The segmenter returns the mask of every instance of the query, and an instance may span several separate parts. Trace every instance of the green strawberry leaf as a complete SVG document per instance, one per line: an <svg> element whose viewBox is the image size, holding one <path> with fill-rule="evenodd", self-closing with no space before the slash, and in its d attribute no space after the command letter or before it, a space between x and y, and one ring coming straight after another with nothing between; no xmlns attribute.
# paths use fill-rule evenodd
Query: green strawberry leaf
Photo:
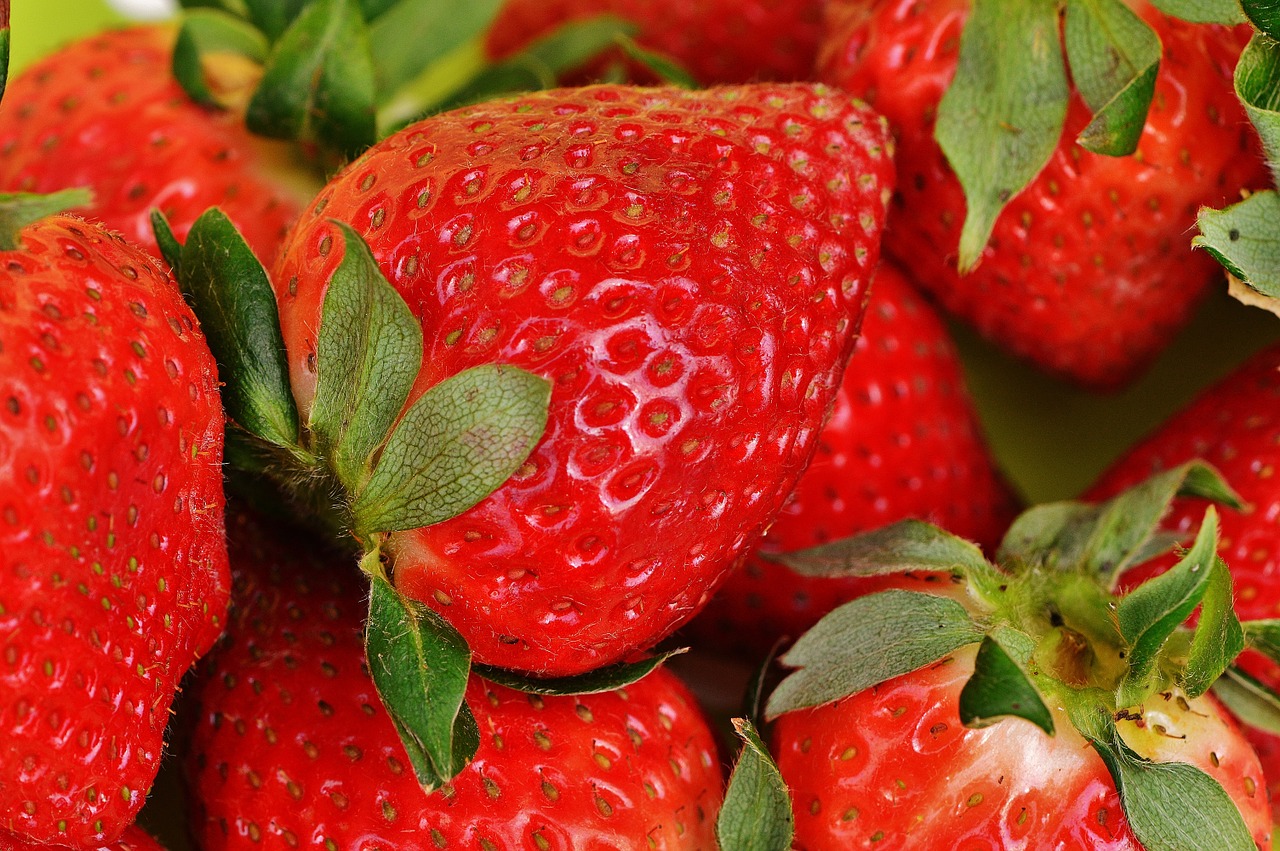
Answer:
<svg viewBox="0 0 1280 851"><path fill-rule="evenodd" d="M371 22L394 7L399 3L404 2L420 2L420 0L360 0L362 13L367 21Z"/></svg>
<svg viewBox="0 0 1280 851"><path fill-rule="evenodd" d="M1223 210L1201 208L1197 221L1199 234L1193 238L1192 245L1205 249L1229 272L1244 285L1245 290L1236 297L1243 301L1265 304L1272 299L1280 298L1280 232L1273 224L1280 219L1280 194L1273 190L1256 192L1246 199Z"/></svg>
<svg viewBox="0 0 1280 851"><path fill-rule="evenodd" d="M1276 663L1280 663L1280 619L1260 619L1247 621L1242 624L1247 646L1261 653Z"/></svg>
<svg viewBox="0 0 1280 851"><path fill-rule="evenodd" d="M753 724L745 719L733 719L732 724L743 744L725 792L725 797L717 818L716 833L720 851L790 851L794 835L794 817L789 793L777 765Z"/></svg>
<svg viewBox="0 0 1280 851"><path fill-rule="evenodd" d="M1280 6L1273 0L1239 0L1239 4L1249 22L1258 30L1273 39L1280 39Z"/></svg>
<svg viewBox="0 0 1280 851"><path fill-rule="evenodd" d="M401 0L390 7L369 25L369 43L372 47L373 71L378 101L383 102L435 62L460 45L477 38L487 29L502 4L501 0L437 0L433 2L418 0Z"/></svg>
<svg viewBox="0 0 1280 851"><path fill-rule="evenodd" d="M689 90L701 88L699 81L684 67L669 55L644 48L629 35L622 35L617 40L623 52L628 58L642 65L666 84Z"/></svg>
<svg viewBox="0 0 1280 851"><path fill-rule="evenodd" d="M1123 741L1110 714L1098 711L1091 731L1081 730L1104 761L1119 793L1126 819L1145 851L1254 851L1256 846L1239 810L1219 783L1200 769L1186 763L1156 763L1141 757Z"/></svg>
<svg viewBox="0 0 1280 851"><path fill-rule="evenodd" d="M1267 35L1255 34L1240 55L1234 73L1235 90L1258 134L1273 172L1280 170L1280 43Z"/></svg>
<svg viewBox="0 0 1280 851"><path fill-rule="evenodd" d="M802 576L821 577L874 576L919 571L965 574L993 570L977 545L924 521L907 519L870 531L807 549L787 553L767 554L766 558L783 564Z"/></svg>
<svg viewBox="0 0 1280 851"><path fill-rule="evenodd" d="M259 86L248 106L245 120L250 130L265 136L309 143L348 156L363 150L376 140L374 70L366 26L356 0L315 0L296 17L274 45Z"/></svg>
<svg viewBox="0 0 1280 851"><path fill-rule="evenodd" d="M491 494L524 463L545 430L551 386L549 381L520 369L502 364L473 367L430 388L412 405L391 434L365 487L357 494L352 509L358 530L365 533L398 531L430 525L458 515Z"/></svg>
<svg viewBox="0 0 1280 851"><path fill-rule="evenodd" d="M1096 525L1101 509L1097 506L1084 503L1064 501L1039 505L1028 509L1018 516L1008 530L998 549L996 561L1008 569L1019 571L1028 568L1072 569L1079 563L1084 543L1088 538L1088 532Z"/></svg>
<svg viewBox="0 0 1280 851"><path fill-rule="evenodd" d="M976 0L962 36L956 76L940 103L935 135L963 187L968 207L959 245L959 268L965 273L977 264L1004 204L1024 189L1045 166L1060 140L1070 94L1061 48L1057 0L1026 0L1020 3L1003 0Z"/></svg>
<svg viewBox="0 0 1280 851"><path fill-rule="evenodd" d="M46 194L16 193L0 193L0 250L16 250L20 248L19 235L23 228L42 219L71 209L92 207L94 201L93 192L87 188L73 188Z"/></svg>
<svg viewBox="0 0 1280 851"><path fill-rule="evenodd" d="M1023 634L1018 642L1019 648L1011 655L992 634L984 637L977 651L974 673L961 690L958 707L961 721L966 727L977 728L989 726L1006 717L1020 717L1036 725L1049 735L1054 735L1054 723L1052 715L1023 667L1035 645L1029 636ZM1015 661L1015 656L1022 656L1024 661Z"/></svg>
<svg viewBox="0 0 1280 851"><path fill-rule="evenodd" d="M169 266L175 279L181 282L181 263L182 245L175 236L167 220L159 210L152 210L150 220L157 244L163 259Z"/></svg>
<svg viewBox="0 0 1280 851"><path fill-rule="evenodd" d="M267 60L269 45L261 31L250 23L228 12L216 9L196 9L185 14L173 49L172 68L174 76L187 94L198 103L216 107L224 106L206 84L202 60L206 54L220 52L238 54L262 64Z"/></svg>
<svg viewBox="0 0 1280 851"><path fill-rule="evenodd" d="M950 599L912 591L891 590L860 597L833 610L814 626L781 657L781 663L795 670L778 685L767 702L766 717L772 719L788 711L825 704L937 661L959 647L979 642L984 634L962 605Z"/></svg>
<svg viewBox="0 0 1280 851"><path fill-rule="evenodd" d="M182 290L191 301L219 368L223 405L229 417L248 432L274 445L296 451L299 438L298 414L293 398L274 293L264 268L229 219L218 208L210 208L191 227L175 268ZM152 217L158 234L172 232L157 213Z"/></svg>
<svg viewBox="0 0 1280 851"><path fill-rule="evenodd" d="M1228 25L1243 23L1245 20L1238 0L1152 0L1153 4L1165 13L1193 23L1216 23Z"/></svg>
<svg viewBox="0 0 1280 851"><path fill-rule="evenodd" d="M1162 51L1159 36L1120 0L1067 0L1064 38L1072 79L1095 117L1076 139L1082 147L1097 153L1116 156L1128 155L1136 150L1153 94Z"/></svg>
<svg viewBox="0 0 1280 851"><path fill-rule="evenodd" d="M371 572L370 608L366 628L366 649L369 668L378 692L402 740L421 786L429 792L455 776L473 757L478 746L478 730L464 698L470 670L470 652L464 640L447 622L421 603L406 598L393 588L379 567Z"/></svg>
<svg viewBox="0 0 1280 851"><path fill-rule="evenodd" d="M1230 666L1212 686L1213 694L1244 724L1274 735L1280 735L1280 696L1263 683L1238 667Z"/></svg>
<svg viewBox="0 0 1280 851"><path fill-rule="evenodd" d="M358 233L344 223L334 222L344 241L343 260L331 278L323 302L317 344L317 373L315 397L307 425L316 436L320 453L329 458L331 466L348 493L357 493L369 479L374 451L385 442L408 397L423 360L422 327L398 292L386 281L370 251Z"/></svg>
<svg viewBox="0 0 1280 851"><path fill-rule="evenodd" d="M0 98L2 98L7 84L9 70L11 46L11 36L9 16L10 15L9 0L4 0L0 5Z"/></svg>
<svg viewBox="0 0 1280 851"><path fill-rule="evenodd" d="M1129 669L1118 690L1117 703L1122 707L1137 705L1151 693L1153 676L1164 644L1204 600L1215 574L1218 527L1216 510L1209 507L1194 544L1174 567L1140 585L1120 600L1116 612L1119 629L1129 648Z"/></svg>
<svg viewBox="0 0 1280 851"><path fill-rule="evenodd" d="M1231 573L1227 565L1220 557L1215 557L1209 567L1210 577L1202 600L1199 618L1192 637L1183 688L1190 697L1197 697L1207 691L1245 647L1244 632L1233 608Z"/></svg>
<svg viewBox="0 0 1280 851"><path fill-rule="evenodd" d="M627 662L608 665L583 674L556 678L535 678L516 672L479 664L473 665L473 672L491 682L526 693L550 696L565 696L591 694L618 690L641 680L672 657L687 652L687 648L680 648L660 653L637 662Z"/></svg>

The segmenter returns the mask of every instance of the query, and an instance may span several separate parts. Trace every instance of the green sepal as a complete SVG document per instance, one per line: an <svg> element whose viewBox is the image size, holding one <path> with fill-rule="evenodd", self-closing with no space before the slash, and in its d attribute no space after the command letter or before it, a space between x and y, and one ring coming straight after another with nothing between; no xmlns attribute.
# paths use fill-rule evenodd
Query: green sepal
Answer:
<svg viewBox="0 0 1280 851"><path fill-rule="evenodd" d="M1067 0L1064 40L1073 83L1095 115L1076 141L1087 150L1106 155L1125 156L1136 150L1154 92L1162 51L1159 38L1152 28L1120 0Z"/></svg>
<svg viewBox="0 0 1280 851"><path fill-rule="evenodd" d="M789 793L780 771L755 727L748 719L732 719L733 728L743 743L726 789L723 803L717 817L716 834L720 851L790 851L794 835L794 815Z"/></svg>
<svg viewBox="0 0 1280 851"><path fill-rule="evenodd" d="M1199 234L1192 239L1193 246L1205 249L1229 272L1247 288L1246 292L1256 293L1259 298L1268 300L1280 298L1280 230L1274 226L1280 219L1280 194L1273 190L1265 190L1253 194L1248 198L1223 210L1201 208L1197 220Z"/></svg>
<svg viewBox="0 0 1280 851"><path fill-rule="evenodd" d="M364 16L365 20L371 22L400 4L405 3L414 3L420 5L421 0L360 0L361 9Z"/></svg>
<svg viewBox="0 0 1280 851"><path fill-rule="evenodd" d="M1260 33L1253 36L1238 58L1234 73L1234 86L1238 98L1245 108L1262 144L1273 174L1280 172L1280 43L1274 38Z"/></svg>
<svg viewBox="0 0 1280 851"><path fill-rule="evenodd" d="M18 193L0 193L0 250L7 251L20 249L19 233L23 228L42 219L71 209L92 207L94 200L92 191L86 188L73 188L46 194Z"/></svg>
<svg viewBox="0 0 1280 851"><path fill-rule="evenodd" d="M630 35L621 35L617 40L622 52L631 60L641 65L660 79L663 83L685 89L692 90L700 88L701 84L685 67L669 55L644 48Z"/></svg>
<svg viewBox="0 0 1280 851"><path fill-rule="evenodd" d="M2 98L7 85L9 71L11 47L11 34L9 16L10 12L8 0L0 4L0 98Z"/></svg>
<svg viewBox="0 0 1280 851"><path fill-rule="evenodd" d="M1153 5L1165 13L1193 23L1217 23L1227 25L1233 25L1246 22L1238 0L1152 0Z"/></svg>
<svg viewBox="0 0 1280 851"><path fill-rule="evenodd" d="M445 620L422 604L407 598L394 589L380 569L369 570L371 583L369 616L366 627L366 653L373 681L411 761L420 785L429 792L451 779L469 763L478 748L478 727L464 699L470 672L470 652L464 640ZM375 552L365 560L378 558Z"/></svg>
<svg viewBox="0 0 1280 851"><path fill-rule="evenodd" d="M1236 718L1246 725L1270 734L1280 736L1280 696L1265 684L1238 667L1230 666L1212 686L1213 693L1231 712Z"/></svg>
<svg viewBox="0 0 1280 851"><path fill-rule="evenodd" d="M959 647L979 642L984 634L963 606L951 599L912 591L891 590L860 597L833 610L800 638L781 658L782 664L795 670L778 685L767 702L766 717L771 720L786 712L828 703L937 661Z"/></svg>
<svg viewBox="0 0 1280 851"><path fill-rule="evenodd" d="M1196 767L1185 763L1156 763L1141 757L1123 741L1110 714L1100 711L1092 713L1092 721L1080 730L1105 763L1119 793L1121 805L1130 828L1146 851L1256 851L1256 846L1238 808L1217 780Z"/></svg>
<svg viewBox="0 0 1280 851"><path fill-rule="evenodd" d="M210 208L192 225L175 269L182 290L191 301L218 367L223 386L222 401L228 416L243 429L269 443L296 452L299 439L298 414L292 393L274 293L265 269L228 218L218 208Z"/></svg>
<svg viewBox="0 0 1280 851"><path fill-rule="evenodd" d="M415 401L392 432L364 488L355 497L352 508L357 530L363 533L400 531L435 524L464 512L496 490L525 462L546 428L551 382L514 366L493 364L470 368L433 386Z"/></svg>
<svg viewBox="0 0 1280 851"><path fill-rule="evenodd" d="M249 103L246 115L247 127L260 135L312 144L340 155L351 156L369 147L376 139L374 72L366 25L356 0L316 0L298 15L274 45L258 88Z"/></svg>
<svg viewBox="0 0 1280 851"><path fill-rule="evenodd" d="M1080 502L1063 501L1034 506L1021 513L1007 530L997 552L996 562L1017 573L1029 568L1073 569L1078 562L1089 531L1096 525L1100 510L1098 506Z"/></svg>
<svg viewBox="0 0 1280 851"><path fill-rule="evenodd" d="M1140 585L1120 600L1115 614L1120 632L1128 646L1128 670L1117 691L1117 705L1123 707L1138 705L1156 688L1153 678L1165 643L1190 616L1205 597L1215 575L1218 524L1216 511L1209 507L1194 544L1174 567Z"/></svg>
<svg viewBox="0 0 1280 851"><path fill-rule="evenodd" d="M163 259L169 266L175 279L181 281L181 261L182 245L175 235L166 217L158 210L152 210L150 217L150 221L157 245Z"/></svg>
<svg viewBox="0 0 1280 851"><path fill-rule="evenodd" d="M281 37L292 23L313 0L241 0L244 8L253 24L273 43Z"/></svg>
<svg viewBox="0 0 1280 851"><path fill-rule="evenodd" d="M1026 0L1009 4L995 0L975 0L962 36L955 78L939 104L935 136L964 189L968 207L959 242L959 269L964 273L977 264L1003 207L1038 175L1058 145L1065 121L1069 92L1059 33L1058 0Z"/></svg>
<svg viewBox="0 0 1280 851"><path fill-rule="evenodd" d="M202 60L203 56L216 52L233 53L261 63L266 61L269 48L268 42L260 30L252 24L228 12L217 9L197 9L184 14L172 55L172 72L187 95L197 102L208 106L219 107L224 106L206 84Z"/></svg>
<svg viewBox="0 0 1280 851"><path fill-rule="evenodd" d="M383 444L402 410L422 364L423 346L421 325L398 292L384 277L367 245L349 225L333 221L344 241L343 258L330 280L324 298L317 341L316 390L307 421L320 453L328 458L333 471L349 493L358 493L370 477L375 449Z"/></svg>
<svg viewBox="0 0 1280 851"><path fill-rule="evenodd" d="M1273 39L1280 39L1280 5L1273 0L1238 0L1239 5L1248 21L1258 30Z"/></svg>
<svg viewBox="0 0 1280 851"><path fill-rule="evenodd" d="M480 37L489 26L502 4L501 0L436 0L430 3L419 0L400 0L369 24L369 42L372 52L376 97L380 104L457 46Z"/></svg>
<svg viewBox="0 0 1280 851"><path fill-rule="evenodd" d="M1232 585L1230 570L1224 560L1215 555L1209 568L1210 576L1200 606L1200 614L1192 636L1182 687L1189 697L1198 697L1207 691L1245 647L1245 639L1242 626L1233 608Z"/></svg>
<svg viewBox="0 0 1280 851"><path fill-rule="evenodd" d="M535 678L521 673L479 664L473 666L474 673L489 681L524 693L548 696L566 696L592 694L618 690L641 680L672 657L687 652L687 648L679 648L657 654L639 661L618 663L605 666L583 674L554 678Z"/></svg>
<svg viewBox="0 0 1280 851"><path fill-rule="evenodd" d="M798 551L764 554L765 558L785 565L802 576L827 578L861 576L875 576L919 571L952 573L960 575L994 570L977 545L925 521L908 519L857 535Z"/></svg>
<svg viewBox="0 0 1280 851"><path fill-rule="evenodd" d="M1243 622L1242 626L1247 646L1259 652L1275 663L1280 664L1280 619L1257 619Z"/></svg>
<svg viewBox="0 0 1280 851"><path fill-rule="evenodd" d="M975 672L961 690L958 703L960 719L965 726L975 728L988 726L1008 717L1018 717L1031 722L1051 736L1055 731L1053 717L1024 668L1025 662L1016 661L1015 655L1027 654L1026 641L1012 656L995 637L988 635L980 643L975 660ZM1023 635L1027 642L1031 642L1029 636Z"/></svg>

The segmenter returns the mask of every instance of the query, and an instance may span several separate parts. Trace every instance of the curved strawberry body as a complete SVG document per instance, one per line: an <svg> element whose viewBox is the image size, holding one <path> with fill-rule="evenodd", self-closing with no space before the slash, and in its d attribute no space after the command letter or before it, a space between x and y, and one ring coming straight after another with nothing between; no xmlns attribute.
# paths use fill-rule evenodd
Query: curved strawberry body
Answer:
<svg viewBox="0 0 1280 851"><path fill-rule="evenodd" d="M554 382L546 435L514 479L457 519L390 537L397 588L442 612L485 663L547 674L582 672L652 645L699 609L710 589L772 521L810 458L860 321L892 167L884 128L864 107L819 86L774 86L691 93L611 87L564 90L438 116L383 141L334 180L300 221L273 275L296 396L304 413L314 395L316 336L321 300L343 248L329 217L350 223L367 240L380 267L423 323L426 352L410 401L440 380L479 363L509 362Z"/></svg>
<svg viewBox="0 0 1280 851"><path fill-rule="evenodd" d="M0 638L0 835L81 847L109 842L132 822L158 770L170 706L180 677L219 634L229 594L222 514L222 418L213 359L176 286L143 251L82 220L56 216L22 230L23 250L0 253Z"/></svg>
<svg viewBox="0 0 1280 851"><path fill-rule="evenodd" d="M924 519L992 550L1014 516L1017 501L990 456L965 385L961 365L941 318L915 292L896 266L884 262L877 272L863 328L836 399L833 413L820 434L815 458L755 554L729 578L690 629L691 634L759 656L781 637L796 638L836 605L879 587L876 579L805 578L786 567L761 557L760 552L785 552L811 547L910 517Z"/></svg>
<svg viewBox="0 0 1280 851"><path fill-rule="evenodd" d="M450 847L576 851L638 846L660 849L715 849L713 826L720 799L721 775L713 737L690 695L674 676L661 669L620 691L573 697L536 697L472 678L466 698L479 723L480 745L475 759L450 785L427 796L423 793L365 667L362 633L363 596L358 576L309 553L307 546L240 516L229 532L239 591L227 641L212 658L197 692L201 707L188 762L195 834L204 849L292 848L309 841L343 849L377 845L390 851Z"/></svg>
<svg viewBox="0 0 1280 851"><path fill-rule="evenodd" d="M99 847L94 851L165 851L164 846L157 840L144 830L136 825L130 825L117 840L110 844ZM50 846L39 844L6 844L0 843L0 847L7 851L49 851Z"/></svg>
<svg viewBox="0 0 1280 851"><path fill-rule="evenodd" d="M485 48L492 57L507 57L562 24L605 14L614 15L637 25L636 39L641 45L674 58L703 84L742 83L765 80L797 81L810 79L822 32L822 4L813 0L750 0L746 3L714 0L506 0L486 37Z"/></svg>
<svg viewBox="0 0 1280 851"><path fill-rule="evenodd" d="M220 206L237 225L260 257L273 258L285 230L314 190L278 144L258 141L244 128L242 115L201 107L188 98L169 71L174 33L170 28L151 26L106 32L72 44L48 56L9 81L0 113L0 189L41 193L74 187L89 187L95 192L95 203L87 214L157 254L149 216L154 209L165 214L180 237L209 206Z"/></svg>
<svg viewBox="0 0 1280 851"><path fill-rule="evenodd" d="M960 691L974 667L970 649L832 704L782 715L773 732L773 748L784 778L793 792L797 847L809 851L833 849L968 849L1106 851L1139 851L1141 846L1129 830L1114 784L1102 760L1056 709L1058 731L1052 738L1031 723L1011 719L977 730L960 724L957 706ZM1116 724L1131 748L1159 762L1190 762L1218 780L1240 808L1259 848L1270 847L1270 819L1259 761L1236 726L1211 696L1190 702L1172 693L1147 704L1142 720L1121 720Z"/></svg>
<svg viewBox="0 0 1280 851"><path fill-rule="evenodd" d="M1198 208L1237 201L1241 188L1266 182L1265 164L1232 87L1232 68L1243 42L1238 32L1169 19L1143 4L1140 13L1155 27L1165 48L1151 109L1136 155L1120 158L1091 154L1072 141L1090 118L1078 96L1073 99L1062 141L1041 174L1005 208L977 267L965 276L956 271L956 253L966 207L962 190L933 136L937 106L955 71L961 29L969 13L966 0L920 3L913 0L837 0L828 5L828 34L819 61L819 78L865 96L888 116L898 138L900 184L884 246L936 300L997 344L1059 376L1098 388L1118 387L1152 359L1190 315L1199 297L1221 272L1207 253L1191 251L1190 238Z"/></svg>

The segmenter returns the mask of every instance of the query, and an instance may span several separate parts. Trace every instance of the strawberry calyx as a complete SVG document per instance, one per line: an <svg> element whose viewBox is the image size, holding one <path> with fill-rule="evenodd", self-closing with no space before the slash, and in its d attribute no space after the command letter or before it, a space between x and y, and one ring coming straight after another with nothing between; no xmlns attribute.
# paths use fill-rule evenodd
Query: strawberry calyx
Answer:
<svg viewBox="0 0 1280 851"><path fill-rule="evenodd" d="M1175 496L1192 496L1240 508L1240 500L1210 466L1195 461L1156 476L1103 504L1057 503L1031 509L1014 522L992 564L972 545L924 522L909 521L805 551L772 556L806 575L878 576L903 573L936 577L925 592L921 582L855 599L830 613L778 659L789 672L767 698L765 721L796 710L826 704L937 662L960 648L976 646L974 672L959 694L959 720L968 727L984 727L1014 716L1032 722L1048 736L1070 724L1097 750L1116 784L1129 824L1146 849L1249 849L1255 845L1239 811L1217 780L1192 765L1153 762L1137 754L1117 731L1116 720L1141 717L1143 704L1171 694L1192 700L1225 681L1228 692L1268 724L1276 725L1278 698L1230 667L1245 645L1280 651L1280 621L1241 624L1231 607L1231 573L1217 553L1217 511L1211 505L1194 540L1173 568L1123 593L1116 591L1120 574L1171 545L1159 524Z"/></svg>
<svg viewBox="0 0 1280 851"><path fill-rule="evenodd" d="M0 97L2 97L7 83L8 76L11 39L10 28L10 0L0 0Z"/></svg>
<svg viewBox="0 0 1280 851"><path fill-rule="evenodd" d="M86 188L74 188L47 194L17 193L0 193L0 251L18 250L20 246L19 235L24 227L48 216L73 209L90 207L93 203L92 191Z"/></svg>

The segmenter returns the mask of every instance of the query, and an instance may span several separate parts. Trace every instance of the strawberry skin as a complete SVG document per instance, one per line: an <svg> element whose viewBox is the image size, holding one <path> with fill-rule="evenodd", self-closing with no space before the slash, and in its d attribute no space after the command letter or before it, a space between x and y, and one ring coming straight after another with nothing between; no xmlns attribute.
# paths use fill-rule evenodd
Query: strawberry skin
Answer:
<svg viewBox="0 0 1280 851"><path fill-rule="evenodd" d="M143 829L135 825L130 825L116 841L107 845L100 846L96 851L165 851L164 847L153 837ZM11 845L5 844L5 840L0 839L0 848L4 851L52 851L50 846L38 844L28 844L20 843Z"/></svg>
<svg viewBox="0 0 1280 851"><path fill-rule="evenodd" d="M1071 849L1075 851L1139 851L1103 761L1061 715L1053 738L1021 719L1007 719L987 728L968 729L959 722L957 703L960 690L974 669L972 647L929 666L823 707L789 713L779 718L773 734L774 753L794 800L797 848L807 851L830 849ZM1190 702L1173 693L1146 704L1143 721L1119 720L1120 733L1135 750L1159 762L1190 762L1219 781L1241 810L1260 849L1270 848L1270 818L1261 766L1236 725L1209 695Z"/></svg>
<svg viewBox="0 0 1280 851"><path fill-rule="evenodd" d="M1191 313L1207 285L1221 274L1211 257L1189 247L1197 209L1237 201L1242 187L1266 185L1265 164L1232 86L1232 70L1243 41L1238 31L1184 23L1164 16L1144 4L1135 8L1157 31L1165 47L1151 110L1136 155L1119 159L1090 153L1072 142L1090 118L1080 99L1074 96L1062 142L1040 176L1005 208L976 269L963 277L956 271L956 254L965 207L962 190L933 136L936 110L955 69L961 29L970 8L966 0L833 0L827 7L827 38L820 53L818 77L865 97L888 117L897 135L901 178L884 250L905 264L916 281L945 307L1000 346L1058 376L1100 389L1119 387L1150 361Z"/></svg>
<svg viewBox="0 0 1280 851"><path fill-rule="evenodd" d="M782 637L797 638L832 608L883 584L867 578L831 579L805 578L786 567L761 557L761 552L786 552L814 546L911 517L924 519L992 550L1016 513L1017 500L991 458L966 387L958 355L939 316L919 296L896 266L886 261L877 271L862 331L835 402L834 412L819 436L817 454L757 552L728 579L687 633L758 658Z"/></svg>
<svg viewBox="0 0 1280 851"><path fill-rule="evenodd" d="M720 799L721 773L712 735L686 688L662 669L621 691L571 697L536 697L472 678L466 697L480 725L480 747L475 759L449 786L424 796L365 666L361 617L364 609L358 577L338 559L320 557L301 541L235 512L229 529L238 590L226 641L210 659L196 693L201 707L187 763L196 836L202 849L290 849L301 843L344 849L377 845L385 849L466 848L595 849L640 846L657 849L715 849L713 826Z"/></svg>
<svg viewBox="0 0 1280 851"><path fill-rule="evenodd" d="M480 662L541 674L580 673L652 645L698 611L713 587L772 521L808 462L858 329L892 172L891 149L881 121L857 102L824 87L775 85L689 92L604 86L551 92L437 116L388 138L335 178L297 225L273 273L295 395L305 416L314 394L316 338L322 296L344 249L330 218L349 223L366 239L381 269L424 324L425 354L409 404L425 389L469 366L509 362L554 382L547 431L522 470L479 505L451 521L390 536L396 587L439 611L466 638Z"/></svg>
<svg viewBox="0 0 1280 851"><path fill-rule="evenodd" d="M1249 507L1245 512L1222 512L1219 552L1230 566L1236 590L1234 603L1242 620L1267 619L1280 616L1280 548L1277 544L1275 518L1280 512L1280 483L1274 476L1280 465L1280 347L1272 347L1260 352L1219 383L1211 387L1119 459L1085 494L1088 499L1104 499L1152 473L1198 457L1214 465ZM1245 731L1261 755L1270 780L1273 800L1280 800L1280 738L1251 727ZM1196 519L1204 510L1200 500L1179 499L1164 525L1193 536ZM1240 659L1244 667L1273 688L1280 688L1280 670L1259 655L1250 653ZM1126 573L1126 584L1139 581L1168 567L1171 561L1164 557Z"/></svg>
<svg viewBox="0 0 1280 851"><path fill-rule="evenodd" d="M169 710L180 677L219 634L228 600L221 469L223 429L213 358L174 282L144 252L94 225L69 217L51 217L21 231L23 250L0 252L0 846L12 838L85 848L111 842L134 820L158 769Z"/></svg>
<svg viewBox="0 0 1280 851"><path fill-rule="evenodd" d="M488 54L499 59L512 54L559 25L604 14L615 15L637 26L636 40L642 46L671 56L703 84L755 82L762 80L795 81L811 79L818 44L822 36L822 2L816 0L644 0L506 0L487 35L485 45Z"/></svg>
<svg viewBox="0 0 1280 851"><path fill-rule="evenodd" d="M153 208L165 213L180 238L207 207L219 206L238 226L259 257L272 258L285 231L315 187L290 163L283 146L251 137L237 112L208 109L190 101L173 77L169 66L175 32L169 27L146 26L101 33L53 52L9 81L0 113L0 190L43 193L71 187L89 187L96 195L89 215L157 254L149 216Z"/></svg>

